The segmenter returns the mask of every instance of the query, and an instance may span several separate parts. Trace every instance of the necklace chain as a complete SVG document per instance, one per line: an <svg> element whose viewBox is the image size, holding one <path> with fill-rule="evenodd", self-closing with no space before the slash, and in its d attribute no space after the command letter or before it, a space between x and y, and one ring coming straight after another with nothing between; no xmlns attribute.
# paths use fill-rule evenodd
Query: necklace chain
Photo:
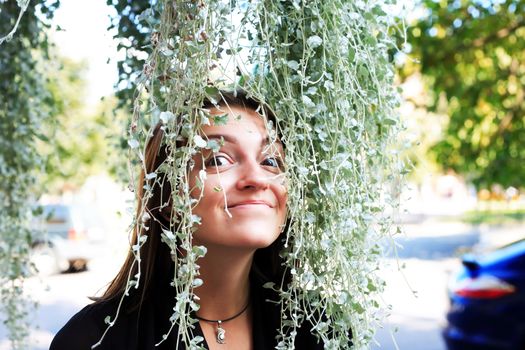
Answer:
<svg viewBox="0 0 525 350"><path fill-rule="evenodd" d="M226 330L222 327L222 323L225 322L232 320L238 317L242 314L247 310L250 303L248 302L244 308L236 314L228 318L221 320L212 320L200 317L197 315L195 315L196 318L203 321L211 323L215 323L217 324L216 335L216 342L219 344L225 344L226 342Z"/></svg>
<svg viewBox="0 0 525 350"><path fill-rule="evenodd" d="M203 321L207 322L216 323L223 323L234 319L238 317L246 311L249 305L249 301L243 308L243 309L233 316L229 317L230 318L222 319L212 320L201 317L197 315L195 315L196 318Z"/></svg>

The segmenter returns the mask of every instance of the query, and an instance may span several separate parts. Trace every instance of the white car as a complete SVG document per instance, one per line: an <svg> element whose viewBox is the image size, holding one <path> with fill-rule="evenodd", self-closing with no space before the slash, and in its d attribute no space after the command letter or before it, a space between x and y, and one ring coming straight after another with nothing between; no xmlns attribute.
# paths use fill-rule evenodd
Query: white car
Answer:
<svg viewBox="0 0 525 350"><path fill-rule="evenodd" d="M79 271L87 268L87 264L96 254L97 244L103 240L104 232L96 226L96 219L93 210L76 206L63 204L42 205L42 213L36 217L33 223L33 246L31 259L40 274L52 274L69 270Z"/></svg>

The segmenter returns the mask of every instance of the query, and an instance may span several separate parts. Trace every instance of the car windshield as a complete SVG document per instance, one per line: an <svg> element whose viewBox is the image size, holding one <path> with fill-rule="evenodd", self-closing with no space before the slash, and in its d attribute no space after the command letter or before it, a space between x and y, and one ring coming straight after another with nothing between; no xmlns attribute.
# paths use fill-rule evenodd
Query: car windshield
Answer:
<svg viewBox="0 0 525 350"><path fill-rule="evenodd" d="M525 238L518 240L504 245L497 248L496 248L497 250L501 249L505 249L512 246L519 244L522 244L520 243L525 242Z"/></svg>
<svg viewBox="0 0 525 350"><path fill-rule="evenodd" d="M518 256L525 256L525 239L521 239L511 243L488 250L484 253L476 256L476 261L481 264L492 264L497 263L503 260L513 259Z"/></svg>
<svg viewBox="0 0 525 350"><path fill-rule="evenodd" d="M66 206L58 205L47 205L43 207L43 212L42 216L45 220L46 223L51 224L58 224L67 223L69 215L69 211Z"/></svg>

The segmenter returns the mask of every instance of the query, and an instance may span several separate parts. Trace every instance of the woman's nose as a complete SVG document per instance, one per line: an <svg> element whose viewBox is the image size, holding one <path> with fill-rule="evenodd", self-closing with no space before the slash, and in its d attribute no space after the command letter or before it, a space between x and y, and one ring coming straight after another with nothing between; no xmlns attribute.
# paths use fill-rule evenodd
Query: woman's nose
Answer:
<svg viewBox="0 0 525 350"><path fill-rule="evenodd" d="M239 178L237 182L237 189L241 190L252 189L265 189L269 187L270 177L262 168L257 162L253 161L249 161L244 164L239 170Z"/></svg>

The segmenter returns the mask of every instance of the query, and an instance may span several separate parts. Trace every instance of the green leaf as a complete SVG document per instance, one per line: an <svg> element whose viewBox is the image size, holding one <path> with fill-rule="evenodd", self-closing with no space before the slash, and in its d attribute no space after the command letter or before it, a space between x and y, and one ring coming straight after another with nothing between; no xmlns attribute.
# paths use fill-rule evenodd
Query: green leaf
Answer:
<svg viewBox="0 0 525 350"><path fill-rule="evenodd" d="M298 62L294 60L289 60L291 61L287 61L287 66L293 70L295 71L299 69L299 64Z"/></svg>
<svg viewBox="0 0 525 350"><path fill-rule="evenodd" d="M213 125L219 126L227 124L229 116L228 114L225 114L221 115L214 115L213 118Z"/></svg>
<svg viewBox="0 0 525 350"><path fill-rule="evenodd" d="M322 46L321 45L323 41L319 36L315 35L313 35L307 39L307 44L310 48L314 49L320 46Z"/></svg>

